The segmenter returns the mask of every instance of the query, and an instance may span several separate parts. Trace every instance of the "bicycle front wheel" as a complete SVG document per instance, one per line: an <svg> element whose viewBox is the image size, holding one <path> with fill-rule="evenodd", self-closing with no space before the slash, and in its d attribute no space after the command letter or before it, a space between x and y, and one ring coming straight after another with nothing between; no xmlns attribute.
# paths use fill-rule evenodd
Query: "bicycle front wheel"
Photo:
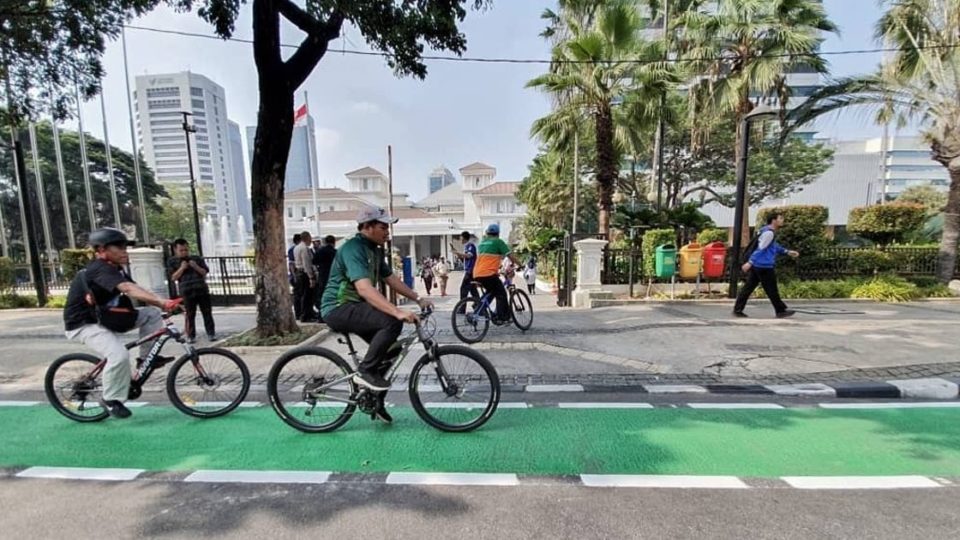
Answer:
<svg viewBox="0 0 960 540"><path fill-rule="evenodd" d="M355 410L354 397L357 390L351 378L353 371L344 359L332 351L318 347L292 350L277 359L270 371L267 382L267 390L271 405L275 411L285 423L303 432L318 433L333 431L347 422Z"/></svg>
<svg viewBox="0 0 960 540"><path fill-rule="evenodd" d="M222 416L236 409L246 397L250 386L250 375L247 367L241 358L229 350L218 348L202 348L196 350L194 355L184 355L171 366L167 377L166 386L169 399L177 409L188 415L200 418L212 418Z"/></svg>
<svg viewBox="0 0 960 540"><path fill-rule="evenodd" d="M496 410L500 397L500 381L496 370L486 357L470 348L458 345L438 346L435 355L428 353L419 359L412 369L409 382L409 392L412 406L419 416L428 424L440 430L450 432L467 432L480 427L490 419Z"/></svg>
<svg viewBox="0 0 960 540"><path fill-rule="evenodd" d="M489 308L483 306L481 301L473 297L468 296L457 303L452 314L452 328L455 335L462 341L469 344L476 343L482 340L488 331L490 323Z"/></svg>
<svg viewBox="0 0 960 540"><path fill-rule="evenodd" d="M60 357L51 364L46 373L44 387L47 399L58 412L70 419L79 422L94 422L104 420L110 414L100 403L102 392L102 381L101 372L95 368L101 360L89 354L75 353Z"/></svg>
<svg viewBox="0 0 960 540"><path fill-rule="evenodd" d="M533 318L533 310L531 301L527 293L520 290L513 290L510 296L510 301L512 313L512 317L515 325L522 331L526 331L532 326Z"/></svg>

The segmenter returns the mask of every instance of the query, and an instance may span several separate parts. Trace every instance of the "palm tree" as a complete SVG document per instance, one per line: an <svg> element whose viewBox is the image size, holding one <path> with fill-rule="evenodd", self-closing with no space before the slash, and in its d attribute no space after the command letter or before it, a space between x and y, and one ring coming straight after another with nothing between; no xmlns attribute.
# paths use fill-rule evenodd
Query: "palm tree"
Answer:
<svg viewBox="0 0 960 540"><path fill-rule="evenodd" d="M922 135L930 146L932 159L948 169L951 180L944 215L944 223L938 258L938 278L945 283L951 280L956 265L958 242L960 238L960 31L960 0L885 0L889 7L877 24L875 35L882 45L898 51L885 60L874 74L837 80L817 92L802 106L792 111L789 117L792 127L800 126L820 116L851 106L871 106L877 110L877 121L883 123L896 119L901 125L910 120L920 121Z"/></svg>
<svg viewBox="0 0 960 540"><path fill-rule="evenodd" d="M677 13L670 23L674 36L675 48L697 74L689 93L695 105L689 109L693 115L734 112L736 121L736 158L739 162L742 119L753 109L759 99L765 98L778 104L784 113L790 88L785 85L785 75L798 68L807 72L826 73L826 63L818 53L822 32L837 32L837 27L829 20L820 0L700 0L687 3L687 9ZM744 208L744 235L749 235L748 211Z"/></svg>
<svg viewBox="0 0 960 540"><path fill-rule="evenodd" d="M595 140L595 162L594 166L599 203L599 228L601 233L609 234L613 194L618 176L619 156L639 140L636 131L650 125L657 118L657 98L680 80L675 66L665 61L661 45L644 41L640 34L645 25L632 2L616 2L597 7L584 25L582 13L567 14L563 20L564 35L569 37L555 46L550 72L533 79L526 86L545 90L555 97L554 110L548 115L534 122L531 133L563 155L572 149L574 134L581 126L587 125L592 129Z"/></svg>

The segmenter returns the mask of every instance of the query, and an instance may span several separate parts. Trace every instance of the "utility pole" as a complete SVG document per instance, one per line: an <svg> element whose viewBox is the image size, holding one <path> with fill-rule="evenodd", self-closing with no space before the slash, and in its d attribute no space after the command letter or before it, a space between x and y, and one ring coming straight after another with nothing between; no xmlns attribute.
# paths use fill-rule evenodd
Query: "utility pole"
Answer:
<svg viewBox="0 0 960 540"><path fill-rule="evenodd" d="M190 138L190 134L196 132L196 128L189 123L188 118L192 113L184 111L181 113L183 117L182 128L185 133L187 149L187 155L189 167L189 172L190 186L192 198L192 207L193 213L198 256L203 257L203 252L196 188L196 184L193 165Z"/></svg>
<svg viewBox="0 0 960 540"><path fill-rule="evenodd" d="M105 153L107 162L109 185L111 193L111 200L113 209L114 221L114 226L118 229L122 229L122 225L118 201L115 177L113 166L111 148L109 139L105 103L103 90L101 81L100 101L103 124Z"/></svg>
<svg viewBox="0 0 960 540"><path fill-rule="evenodd" d="M86 140L83 125L81 96L78 83L75 86L76 92L77 112L81 161L88 209L90 232L97 230L97 223L93 199L88 159L86 145Z"/></svg>
<svg viewBox="0 0 960 540"><path fill-rule="evenodd" d="M128 107L130 131L134 162L134 169L138 201L138 206L142 231L142 238L145 243L149 243L149 231L146 213L146 209L140 164L140 153L135 131L134 120L128 63L125 30L121 26L121 36L123 56L127 103Z"/></svg>

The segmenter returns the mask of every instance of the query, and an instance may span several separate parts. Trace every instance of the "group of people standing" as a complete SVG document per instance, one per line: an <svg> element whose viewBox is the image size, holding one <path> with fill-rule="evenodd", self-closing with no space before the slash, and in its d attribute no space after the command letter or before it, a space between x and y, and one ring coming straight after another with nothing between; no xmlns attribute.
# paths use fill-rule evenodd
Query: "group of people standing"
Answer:
<svg viewBox="0 0 960 540"><path fill-rule="evenodd" d="M288 275L293 288L295 317L302 322L323 322L320 310L321 300L329 279L331 268L336 255L336 238L330 234L321 239L314 239L308 231L293 235L293 244L288 250Z"/></svg>
<svg viewBox="0 0 960 540"><path fill-rule="evenodd" d="M423 282L427 295L431 295L434 285L438 286L442 296L447 296L446 292L449 275L451 271L451 266L444 257L430 257L423 259L420 263L419 275Z"/></svg>

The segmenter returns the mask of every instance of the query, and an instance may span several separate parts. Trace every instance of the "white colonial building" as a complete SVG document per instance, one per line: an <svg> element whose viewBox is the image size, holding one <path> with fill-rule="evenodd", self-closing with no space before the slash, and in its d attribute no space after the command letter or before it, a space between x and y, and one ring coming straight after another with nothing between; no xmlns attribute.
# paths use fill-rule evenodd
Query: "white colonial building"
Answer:
<svg viewBox="0 0 960 540"><path fill-rule="evenodd" d="M401 256L423 257L432 255L450 258L450 242L459 246L459 235L464 229L480 237L488 224L497 223L501 228L501 238L510 241L514 221L524 215L527 210L515 199L519 182L497 181L495 167L477 162L460 169L461 181L452 183L413 204L405 193L393 193L393 213L401 220L394 226L393 246L399 250ZM349 182L349 189L316 189L316 212L313 211L314 193L308 189L285 193L285 226L288 240L294 234L306 230L321 236L332 234L340 240L356 234L355 212L364 204L373 204L387 208L390 197L389 180L383 173L371 167L365 167L345 174Z"/></svg>

